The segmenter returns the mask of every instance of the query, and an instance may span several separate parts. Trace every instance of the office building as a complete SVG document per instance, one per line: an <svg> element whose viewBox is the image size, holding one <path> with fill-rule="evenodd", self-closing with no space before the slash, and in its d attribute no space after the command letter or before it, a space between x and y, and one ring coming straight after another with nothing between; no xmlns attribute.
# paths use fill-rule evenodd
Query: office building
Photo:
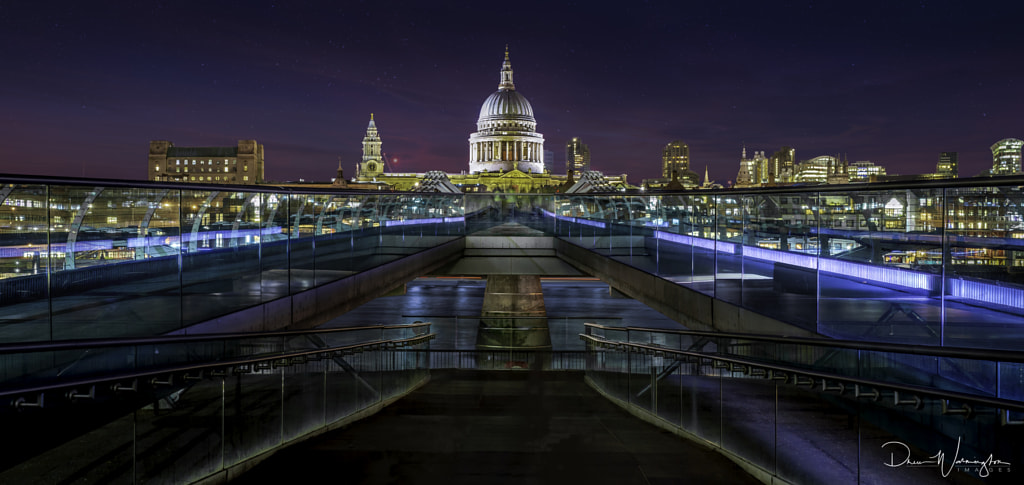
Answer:
<svg viewBox="0 0 1024 485"><path fill-rule="evenodd" d="M1022 173L1021 158L1021 147L1024 146L1024 141L1012 138L1007 138L997 142L990 147L993 155L993 163L990 175L995 176L1010 175Z"/></svg>
<svg viewBox="0 0 1024 485"><path fill-rule="evenodd" d="M574 137L566 144L566 174L571 170L576 173L581 173L590 170L591 161L589 147L578 138Z"/></svg>
<svg viewBox="0 0 1024 485"><path fill-rule="evenodd" d="M689 171L690 160L689 155L689 148L687 144L679 140L668 143L663 150L662 161L663 170L662 171L662 177L666 179L671 179L673 172L678 172L680 176Z"/></svg>
<svg viewBox="0 0 1024 485"><path fill-rule="evenodd" d="M952 151L954 152L941 152L936 168L936 173L939 178L958 178L958 152Z"/></svg>
<svg viewBox="0 0 1024 485"><path fill-rule="evenodd" d="M254 185L264 182L264 147L255 140L239 140L237 146L219 147L175 147L171 141L158 140L150 142L148 166L148 180L156 181Z"/></svg>

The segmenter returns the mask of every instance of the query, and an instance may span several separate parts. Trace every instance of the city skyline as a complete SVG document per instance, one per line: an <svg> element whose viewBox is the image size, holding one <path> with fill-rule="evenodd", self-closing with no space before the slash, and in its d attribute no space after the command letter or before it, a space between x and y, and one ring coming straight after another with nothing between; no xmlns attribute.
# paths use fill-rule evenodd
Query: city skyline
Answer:
<svg viewBox="0 0 1024 485"><path fill-rule="evenodd" d="M959 151L960 176L972 176L992 166L990 146L1000 139L1021 137L1014 95L1022 67L1010 61L1021 43L1015 40L1012 14L944 2L885 5L779 7L741 3L710 6L644 5L622 14L604 5L522 4L523 12L543 12L524 21L500 8L471 4L448 13L415 4L327 8L316 4L296 6L258 3L243 9L226 5L158 6L113 3L98 7L69 4L50 13L40 6L3 7L3 44L8 46L11 68L0 92L0 104L7 106L1 138L0 172L145 180L144 163L149 140L170 140L180 146L222 146L253 138L266 147L266 177L271 180L327 180L335 174L339 156L348 175L362 157L360 143L369 113L375 113L387 158L399 158L395 171L465 170L468 156L466 146L481 103L496 86L495 71L506 43L516 68L516 85L535 107L538 131L555 148L575 137L585 141L593 153L592 168L610 174L628 173L632 182L661 175L661 149L676 139L690 145L692 171L707 169L718 182L735 180L742 147L771 153L785 145L795 148L798 161L841 152L851 161L869 160L900 174L933 172L941 152Z"/></svg>

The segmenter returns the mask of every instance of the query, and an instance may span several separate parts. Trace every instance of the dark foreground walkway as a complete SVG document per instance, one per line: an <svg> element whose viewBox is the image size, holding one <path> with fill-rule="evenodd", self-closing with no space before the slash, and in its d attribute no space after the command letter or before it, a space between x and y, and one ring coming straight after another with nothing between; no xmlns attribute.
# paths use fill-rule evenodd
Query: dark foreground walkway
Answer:
<svg viewBox="0 0 1024 485"><path fill-rule="evenodd" d="M432 371L432 380L423 388L365 420L281 451L241 477L234 484L291 483L304 477L325 477L326 483L513 484L535 483L638 484L748 484L760 483L733 463L717 453L636 419L586 386L581 372Z"/></svg>

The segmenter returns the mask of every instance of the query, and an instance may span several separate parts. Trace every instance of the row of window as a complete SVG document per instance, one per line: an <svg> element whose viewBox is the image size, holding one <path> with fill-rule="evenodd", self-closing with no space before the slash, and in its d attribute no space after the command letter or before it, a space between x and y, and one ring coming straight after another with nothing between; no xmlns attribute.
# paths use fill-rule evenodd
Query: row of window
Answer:
<svg viewBox="0 0 1024 485"><path fill-rule="evenodd" d="M200 172L221 172L220 167L216 168L210 167L211 168L201 167L197 169ZM189 169L185 166L183 171L181 167L175 167L175 173L182 173L180 172L188 173ZM160 166L155 166L154 169L155 173L160 171ZM225 173L229 173L229 168L224 166L223 171ZM247 171L248 167L243 165L243 171Z"/></svg>
<svg viewBox="0 0 1024 485"><path fill-rule="evenodd" d="M215 164L214 160L210 159L205 161L200 159L198 162L199 165L204 165L208 164L211 165ZM181 162L183 161L179 159L175 161L175 165L188 165L190 160L184 160L184 163ZM237 159L230 159L230 164L237 164ZM224 159L223 165L229 165L229 159ZM198 160L191 160L191 165L196 165ZM217 159L216 164L219 165L222 163Z"/></svg>
<svg viewBox="0 0 1024 485"><path fill-rule="evenodd" d="M173 176L158 177L155 178L156 181L197 181L201 182L206 181L208 182L213 181L222 181L226 182L231 181L237 181L237 177L233 176L229 178L228 176L221 177L221 176L205 176L205 180L203 176L198 177L194 176L190 177L186 176L183 177ZM243 181L248 182L250 177L246 175L247 176L243 176Z"/></svg>

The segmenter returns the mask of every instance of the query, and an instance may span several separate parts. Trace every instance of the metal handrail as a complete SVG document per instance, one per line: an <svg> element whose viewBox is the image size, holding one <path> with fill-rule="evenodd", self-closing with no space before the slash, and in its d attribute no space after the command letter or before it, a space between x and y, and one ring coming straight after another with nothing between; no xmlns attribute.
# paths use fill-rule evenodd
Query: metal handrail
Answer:
<svg viewBox="0 0 1024 485"><path fill-rule="evenodd" d="M371 325L367 326L283 331L257 332L213 333L194 335L138 337L119 339L87 339L62 341L53 343L49 342L31 343L16 343L0 345L0 354L40 352L127 346L165 344L222 340L231 340L251 338L282 337L313 334L339 333L348 331L429 327L431 322L420 322L408 324L382 325Z"/></svg>
<svg viewBox="0 0 1024 485"><path fill-rule="evenodd" d="M829 373L735 357L727 357L720 354L711 354L629 342L614 341L581 333L580 339L604 346L619 346L630 347L652 352L681 355L711 360L798 375L872 388L872 389L911 393L941 400L950 400L967 404L973 404L1024 413L1024 403L996 397L989 397L906 384L893 383Z"/></svg>
<svg viewBox="0 0 1024 485"><path fill-rule="evenodd" d="M958 188L1006 186L1017 186L1024 185L1024 177L1017 175L1007 176L905 181L868 182L858 182L845 184L766 187L755 187L739 189L694 189L678 191L666 191L656 190L639 195L660 196L683 196L698 195L724 196L754 194L758 195L792 193L843 192L843 193L909 189ZM617 192L590 192L583 196L636 196L636 193L625 193ZM571 194L578 197L583 194Z"/></svg>
<svg viewBox="0 0 1024 485"><path fill-rule="evenodd" d="M171 182L140 180L126 180L80 177L58 177L14 174L0 174L0 184L7 183L48 185L95 186L127 188L151 188L192 191L220 191L266 193L315 194L325 193L330 194L344 194L374 196L379 195L405 195L439 197L455 195L460 196L464 194L439 194L390 191L371 191L367 190L327 187L307 188L269 184L255 185L224 184L183 182L177 183Z"/></svg>
<svg viewBox="0 0 1024 485"><path fill-rule="evenodd" d="M27 388L0 391L0 399L43 393L51 393L62 390L90 387L107 383L114 383L165 375L187 373L205 370L231 368L241 366L264 363L314 355L320 355L359 349L365 347L378 347L382 345L409 345L435 339L437 335L432 333L402 339L376 340L342 346L316 349L254 357L247 357L201 364L178 365L140 372L130 372L99 378L83 379Z"/></svg>
<svg viewBox="0 0 1024 485"><path fill-rule="evenodd" d="M440 195L414 192L372 191L326 187L308 188L273 185L251 185L161 182L144 180L125 180L77 177L59 177L0 173L0 183L71 185L118 187L147 187L183 190L226 190L243 192L308 194L325 193L338 193L364 195L406 195L443 197L451 195L459 196L476 194L448 194ZM654 191L642 195L660 196L669 195L701 195L722 196L751 194L841 192L913 189L987 187L1002 185L1024 185L1024 177L1017 175L1008 176L906 181L797 186L765 187L737 189L695 189L680 191ZM582 196L636 196L636 193L615 192L591 192ZM552 198L565 197L567 194L552 194ZM494 194L479 194L484 197ZM574 198L582 194L573 194Z"/></svg>
<svg viewBox="0 0 1024 485"><path fill-rule="evenodd" d="M836 339L801 337L776 336L772 335L663 329L627 326L623 327L608 326L594 323L584 323L584 327L618 331L636 331L718 338L729 338L788 344L798 344L819 347L841 348L859 350L899 353L928 356L1004 362L1024 363L1024 351L990 350L956 347L916 345Z"/></svg>

